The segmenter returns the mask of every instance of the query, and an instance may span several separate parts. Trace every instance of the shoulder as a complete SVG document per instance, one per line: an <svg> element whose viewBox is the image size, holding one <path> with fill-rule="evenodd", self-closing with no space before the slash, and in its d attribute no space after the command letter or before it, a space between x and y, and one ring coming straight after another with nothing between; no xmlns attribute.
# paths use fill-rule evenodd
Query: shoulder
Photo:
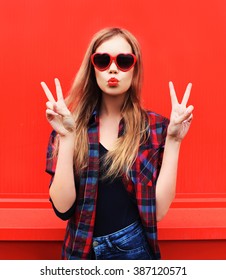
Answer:
<svg viewBox="0 0 226 280"><path fill-rule="evenodd" d="M52 158L57 145L58 135L56 132L56 131L53 130L50 134L48 143L47 152L47 158Z"/></svg>
<svg viewBox="0 0 226 280"><path fill-rule="evenodd" d="M56 143L57 135L56 131L53 130L50 135L48 143L46 158L46 172L52 175L54 175L56 167Z"/></svg>
<svg viewBox="0 0 226 280"><path fill-rule="evenodd" d="M148 110L145 111L148 118L149 124L152 125L162 125L160 124L165 125L163 124L167 125L168 125L169 121L169 119L162 115L152 111Z"/></svg>
<svg viewBox="0 0 226 280"><path fill-rule="evenodd" d="M52 150L51 151L53 150L55 146L57 141L58 135L56 132L56 131L53 130L50 134L48 144L48 149Z"/></svg>
<svg viewBox="0 0 226 280"><path fill-rule="evenodd" d="M146 114L148 119L149 141L150 141L149 144L150 144L154 147L158 147L164 145L165 140L167 133L168 123L169 125L169 119L162 115L152 111L148 111L147 109Z"/></svg>
<svg viewBox="0 0 226 280"><path fill-rule="evenodd" d="M54 130L52 130L51 134L50 132L49 142L53 144L54 143L57 136L57 132Z"/></svg>

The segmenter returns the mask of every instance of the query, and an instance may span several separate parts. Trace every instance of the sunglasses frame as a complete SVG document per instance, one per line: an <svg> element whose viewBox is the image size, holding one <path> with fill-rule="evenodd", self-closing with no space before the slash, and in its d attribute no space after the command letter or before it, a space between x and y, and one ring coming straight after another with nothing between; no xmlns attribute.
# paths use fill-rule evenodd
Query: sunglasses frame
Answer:
<svg viewBox="0 0 226 280"><path fill-rule="evenodd" d="M119 70L124 71L122 72L126 72L130 70L135 64L137 60L136 56L134 54L130 53L120 53L115 56L111 56L109 53L93 53L91 56L91 61L94 67L100 71L104 71L108 69L112 63L114 60L114 62ZM132 65L128 68L124 69L119 66L117 62L117 57L120 55L131 55L133 57L134 61ZM97 55L98 54L100 55L107 54L110 58L109 64L106 67L102 68L100 68L95 64L94 59L95 55Z"/></svg>

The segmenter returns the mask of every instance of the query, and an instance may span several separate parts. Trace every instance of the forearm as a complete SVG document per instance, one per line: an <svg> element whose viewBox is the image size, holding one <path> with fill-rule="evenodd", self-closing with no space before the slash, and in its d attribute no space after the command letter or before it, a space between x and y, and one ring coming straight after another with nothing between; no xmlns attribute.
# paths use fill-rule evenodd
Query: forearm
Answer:
<svg viewBox="0 0 226 280"><path fill-rule="evenodd" d="M167 136L166 139L164 152L162 164L157 182L156 187L156 209L157 221L159 221L164 217L168 210L175 196L176 190L176 184L178 164L179 154L181 142Z"/></svg>
<svg viewBox="0 0 226 280"><path fill-rule="evenodd" d="M76 194L74 178L73 164L74 144L74 138L73 134L72 135L60 137L59 142L59 147L57 163L55 174L53 181L50 187L50 196L54 205L59 212L66 212L73 204L76 198Z"/></svg>

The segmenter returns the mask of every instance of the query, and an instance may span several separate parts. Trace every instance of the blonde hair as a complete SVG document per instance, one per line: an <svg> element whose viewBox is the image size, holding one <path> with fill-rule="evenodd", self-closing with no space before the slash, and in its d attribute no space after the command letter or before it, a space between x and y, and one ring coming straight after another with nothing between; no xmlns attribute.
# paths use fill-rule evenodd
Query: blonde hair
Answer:
<svg viewBox="0 0 226 280"><path fill-rule="evenodd" d="M109 166L105 177L110 177L114 178L124 173L128 176L131 168L137 156L139 145L146 141L147 135L147 114L141 107L140 97L143 78L143 68L139 43L133 35L125 29L119 28L107 28L100 31L94 35L89 45L80 68L75 78L68 96L66 102L74 117L76 125L75 130L76 136L74 154L74 162L76 174L78 174L88 165L88 140L87 129L90 118L95 108L101 101L101 91L98 86L96 81L94 69L90 59L92 53L105 41L115 36L120 36L126 39L129 44L131 45L132 51L137 57L137 61L134 68L132 83L126 95L125 101L121 111L125 125L125 133L117 139L114 149L108 152L105 158L106 162Z"/></svg>

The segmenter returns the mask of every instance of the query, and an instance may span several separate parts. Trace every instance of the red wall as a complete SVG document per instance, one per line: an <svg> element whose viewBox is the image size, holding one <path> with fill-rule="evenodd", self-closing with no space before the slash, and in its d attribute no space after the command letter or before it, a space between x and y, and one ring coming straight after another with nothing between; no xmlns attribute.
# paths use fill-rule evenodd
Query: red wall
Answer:
<svg viewBox="0 0 226 280"><path fill-rule="evenodd" d="M1 30L0 43L1 111L0 180L0 192L5 195L24 194L46 194L49 177L44 173L45 165L45 149L50 128L45 119L45 97L40 86L40 81L45 80L53 89L53 78L57 77L61 80L65 94L69 88L74 75L77 70L92 34L105 26L122 26L132 31L139 39L143 50L145 69L144 104L152 109L169 117L170 101L168 87L168 80L173 80L180 99L188 81L194 82L190 103L195 105L194 120L191 129L183 145L179 171L178 192L187 193L225 193L225 181L226 151L225 147L226 133L224 127L226 92L225 74L226 56L226 2L222 0L210 1L200 0L180 1L182 0L163 1L135 0L93 1L26 0L16 1L0 1L0 26Z"/></svg>
<svg viewBox="0 0 226 280"><path fill-rule="evenodd" d="M58 77L61 81L65 94L69 88L93 33L106 26L121 26L128 29L135 34L142 46L145 71L143 98L145 106L166 116L170 115L170 103L168 81L173 80L180 100L187 82L193 82L193 87L190 102L195 107L194 118L191 129L182 146L178 175L177 198L198 199L197 208L201 199L218 199L224 202L225 208L226 186L225 170L226 162L226 142L225 117L226 87L225 76L226 54L226 2L222 0L209 1L203 0L182 1L178 0L164 1L144 0L116 0L112 1L92 0L77 1L45 0L0 1L0 60L1 94L0 125L1 129L0 148L0 198L48 198L49 177L45 172L45 157L47 141L51 129L45 119L45 106L46 98L39 83L43 80L53 89L53 78Z"/></svg>

